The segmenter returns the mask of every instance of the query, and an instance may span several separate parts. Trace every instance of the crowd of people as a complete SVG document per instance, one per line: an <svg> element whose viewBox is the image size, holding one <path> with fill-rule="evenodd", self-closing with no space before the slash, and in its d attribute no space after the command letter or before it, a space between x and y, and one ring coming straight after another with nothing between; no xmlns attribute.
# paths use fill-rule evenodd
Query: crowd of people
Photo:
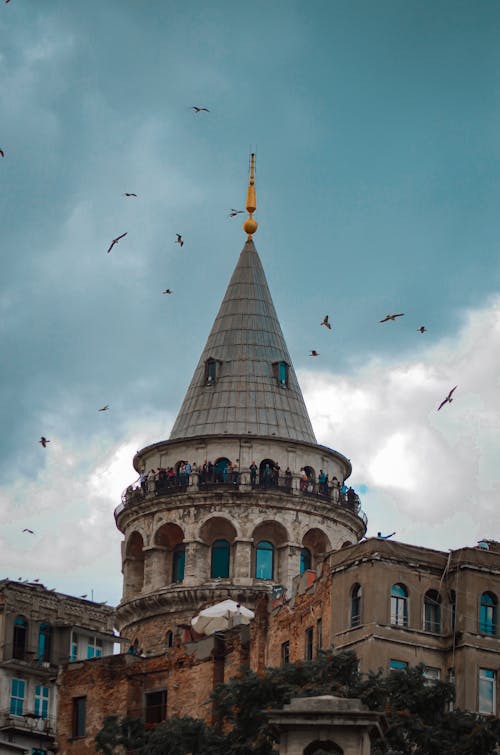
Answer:
<svg viewBox="0 0 500 755"><path fill-rule="evenodd" d="M241 474L238 458L234 464L225 458L214 463L208 460L199 465L195 462L181 461L176 466L152 468L148 471L141 472L139 478L139 488L144 496L148 494L161 495L170 490L188 489L192 474L198 475L198 483L201 488L224 484L239 486ZM331 477L321 468L316 481L314 470L310 467L306 466L300 469L299 478L299 489L301 493L328 498L335 503L346 505L354 510L359 503L358 497L353 487L348 487L335 476ZM282 474L278 461L267 460L258 466L254 460L249 467L251 489L260 488L269 489L276 487L292 492L294 475L288 465ZM125 494L131 495L139 490L130 485Z"/></svg>

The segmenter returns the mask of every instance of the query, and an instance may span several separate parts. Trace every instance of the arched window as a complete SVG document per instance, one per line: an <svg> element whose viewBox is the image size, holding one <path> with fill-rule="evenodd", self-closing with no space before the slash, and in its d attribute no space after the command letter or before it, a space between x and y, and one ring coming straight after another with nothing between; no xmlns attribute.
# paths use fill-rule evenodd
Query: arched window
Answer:
<svg viewBox="0 0 500 755"><path fill-rule="evenodd" d="M480 606L480 633L492 636L496 636L497 632L497 598L492 592L485 592L481 595Z"/></svg>
<svg viewBox="0 0 500 755"><path fill-rule="evenodd" d="M224 539L219 539L214 541L212 546L211 565L211 578L229 578L230 552L230 543Z"/></svg>
<svg viewBox="0 0 500 755"><path fill-rule="evenodd" d="M22 616L18 616L14 619L13 642L13 657L21 660L25 658L26 646L28 623L26 619Z"/></svg>
<svg viewBox="0 0 500 755"><path fill-rule="evenodd" d="M391 624L399 626L408 626L408 592L406 588L403 584L393 584L391 590Z"/></svg>
<svg viewBox="0 0 500 755"><path fill-rule="evenodd" d="M172 558L172 582L183 582L184 577L185 561L185 544L180 544L174 547Z"/></svg>
<svg viewBox="0 0 500 755"><path fill-rule="evenodd" d="M209 358L205 363L205 383L209 385L215 383L217 378L217 368L218 364L217 360L213 359L214 358Z"/></svg>
<svg viewBox="0 0 500 755"><path fill-rule="evenodd" d="M169 648L173 647L173 643L174 637L172 630L168 630L166 634L166 647Z"/></svg>
<svg viewBox="0 0 500 755"><path fill-rule="evenodd" d="M46 662L50 662L51 640L51 628L49 624L45 623L41 623L39 628L38 645L37 657L39 661Z"/></svg>
<svg viewBox="0 0 500 755"><path fill-rule="evenodd" d="M312 561L311 551L307 548L303 547L301 550L300 559L300 574L302 574L307 570L311 569Z"/></svg>
<svg viewBox="0 0 500 755"><path fill-rule="evenodd" d="M439 633L441 630L441 615L440 598L439 593L435 590L428 590L424 597L424 627L425 631Z"/></svg>
<svg viewBox="0 0 500 755"><path fill-rule="evenodd" d="M216 460L214 467L215 482L222 483L230 482L229 476L229 472L228 468L231 463L229 459L223 457Z"/></svg>
<svg viewBox="0 0 500 755"><path fill-rule="evenodd" d="M256 553L256 568L255 575L257 579L269 580L273 579L274 565L274 547L272 543L268 541L261 541L257 544Z"/></svg>
<svg viewBox="0 0 500 755"><path fill-rule="evenodd" d="M276 463L270 459L263 459L259 466L259 483L261 487L268 488L272 487L278 484Z"/></svg>
<svg viewBox="0 0 500 755"><path fill-rule="evenodd" d="M351 627L355 627L361 625L361 610L362 592L362 588L360 584L356 584L352 587L351 594Z"/></svg>

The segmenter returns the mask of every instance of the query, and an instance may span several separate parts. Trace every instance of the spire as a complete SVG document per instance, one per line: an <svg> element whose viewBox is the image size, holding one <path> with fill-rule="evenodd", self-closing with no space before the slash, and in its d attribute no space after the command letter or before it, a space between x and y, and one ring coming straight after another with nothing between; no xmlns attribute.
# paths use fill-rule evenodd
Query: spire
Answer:
<svg viewBox="0 0 500 755"><path fill-rule="evenodd" d="M260 259L251 238L245 243L220 308L170 436L171 439L228 433L253 436L267 436L316 443L314 433L274 307Z"/></svg>
<svg viewBox="0 0 500 755"><path fill-rule="evenodd" d="M249 213L249 217L244 221L243 228L248 235L247 240L251 240L252 236L257 230L258 226L257 222L253 218L253 214L256 209L256 195L254 183L255 161L255 153L251 153L250 160L250 170L249 185L247 191L247 195L246 208Z"/></svg>
<svg viewBox="0 0 500 755"><path fill-rule="evenodd" d="M255 156L252 152L246 208L250 215L242 226L248 236L170 436L171 439L224 434L267 436L316 443L314 433L274 307L262 265L251 237L257 229L257 223L252 216L257 207L254 180Z"/></svg>

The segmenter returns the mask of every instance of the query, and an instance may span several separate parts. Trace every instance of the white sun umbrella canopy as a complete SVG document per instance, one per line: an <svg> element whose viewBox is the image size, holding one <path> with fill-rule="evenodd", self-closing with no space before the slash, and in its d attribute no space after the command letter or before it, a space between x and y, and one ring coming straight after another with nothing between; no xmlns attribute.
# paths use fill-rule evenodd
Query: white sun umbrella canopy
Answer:
<svg viewBox="0 0 500 755"><path fill-rule="evenodd" d="M204 609L196 616L191 621L193 629L199 634L211 635L215 632L225 630L241 624L248 624L255 616L254 612L228 598L227 600L217 603Z"/></svg>

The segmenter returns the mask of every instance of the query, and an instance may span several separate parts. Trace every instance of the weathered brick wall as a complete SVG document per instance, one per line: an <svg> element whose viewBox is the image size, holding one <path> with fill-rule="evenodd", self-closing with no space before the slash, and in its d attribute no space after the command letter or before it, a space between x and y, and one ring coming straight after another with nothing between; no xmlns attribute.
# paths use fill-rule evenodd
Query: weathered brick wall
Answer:
<svg viewBox="0 0 500 755"><path fill-rule="evenodd" d="M106 716L113 715L123 716L127 714L129 688L127 670L130 666L140 661L132 656L120 655L73 663L61 668L58 679L59 689L57 727L57 741L60 755L72 754L81 755L95 752L93 742L95 736L102 726L102 721ZM86 719L86 737L73 739L73 698L87 697Z"/></svg>
<svg viewBox="0 0 500 755"><path fill-rule="evenodd" d="M289 641L289 659L291 663L305 658L305 635L308 628L313 627L313 656L317 657L318 647L318 620L321 619L322 649L327 649L332 645L331 624L331 578L325 568L322 575L308 587L299 587L298 592L290 602L278 606L272 610L269 616L269 626L267 632L267 645L265 663L266 667L277 667L281 665L281 649L283 643Z"/></svg>

